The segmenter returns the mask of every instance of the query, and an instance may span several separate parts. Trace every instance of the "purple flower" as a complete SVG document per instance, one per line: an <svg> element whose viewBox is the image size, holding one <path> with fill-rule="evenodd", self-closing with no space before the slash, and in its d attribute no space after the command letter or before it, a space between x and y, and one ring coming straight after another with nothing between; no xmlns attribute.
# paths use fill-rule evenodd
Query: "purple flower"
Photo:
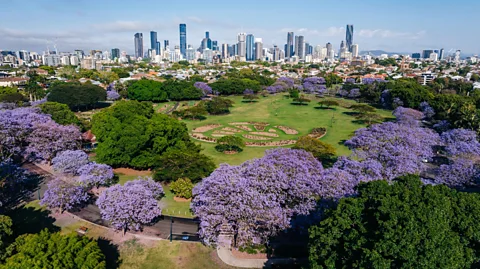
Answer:
<svg viewBox="0 0 480 269"><path fill-rule="evenodd" d="M202 90L203 94L206 95L211 95L213 91L212 90L212 89L207 83L203 82L195 82L194 85L195 88ZM218 95L217 93L216 95Z"/></svg>
<svg viewBox="0 0 480 269"><path fill-rule="evenodd" d="M245 95L253 95L254 93L254 91L250 89L245 89L243 93Z"/></svg>
<svg viewBox="0 0 480 269"><path fill-rule="evenodd" d="M471 185L478 182L480 179L480 168L472 160L459 158L455 160L452 164L445 165L441 165L437 171L435 178L435 182L447 185L451 187L463 187Z"/></svg>
<svg viewBox="0 0 480 269"><path fill-rule="evenodd" d="M424 114L420 111L409 108L405 108L400 106L396 108L393 112L393 114L396 118L398 123L409 126L419 126L419 124L420 120L424 118Z"/></svg>
<svg viewBox="0 0 480 269"><path fill-rule="evenodd" d="M345 84L346 83L354 84L356 82L354 78L348 78L345 80Z"/></svg>
<svg viewBox="0 0 480 269"><path fill-rule="evenodd" d="M435 111L434 110L428 103L429 102L423 102L421 103L420 104L420 109L424 114L426 119L430 119L435 115Z"/></svg>
<svg viewBox="0 0 480 269"><path fill-rule="evenodd" d="M361 96L360 89L356 88L352 89L351 89L348 95L348 97L353 99L357 98Z"/></svg>
<svg viewBox="0 0 480 269"><path fill-rule="evenodd" d="M117 91L111 90L112 91L107 91L107 100L112 101L117 100L121 97L119 93Z"/></svg>
<svg viewBox="0 0 480 269"><path fill-rule="evenodd" d="M327 91L325 86L324 84L326 83L324 78L320 77L308 77L303 80L303 90L307 93L315 93L321 95L322 95Z"/></svg>
<svg viewBox="0 0 480 269"><path fill-rule="evenodd" d="M445 132L441 134L441 141L445 144L445 148L448 154L455 157L463 156L467 155L480 155L480 143L477 138L475 131L464 129L454 129Z"/></svg>
<svg viewBox="0 0 480 269"><path fill-rule="evenodd" d="M76 175L80 174L78 172L79 168L89 163L88 156L84 151L80 150L66 150L57 154L55 158L52 159L52 165L54 171L66 174Z"/></svg>
<svg viewBox="0 0 480 269"><path fill-rule="evenodd" d="M373 84L376 80L373 78L363 78L362 80L362 84L368 85Z"/></svg>
<svg viewBox="0 0 480 269"><path fill-rule="evenodd" d="M110 183L114 176L113 169L109 165L103 164L99 164L92 162L82 166L76 171L79 176L78 181L81 185L89 188L96 187L102 185L106 185Z"/></svg>
<svg viewBox="0 0 480 269"><path fill-rule="evenodd" d="M59 209L61 213L65 210L70 210L82 205L88 201L89 197L87 193L85 188L76 184L67 178L56 177L47 184L48 188L45 192L40 204L46 206L50 209Z"/></svg>
<svg viewBox="0 0 480 269"><path fill-rule="evenodd" d="M393 99L392 104L393 108L395 108L400 107L404 105L403 101L400 98L396 97L394 98Z"/></svg>

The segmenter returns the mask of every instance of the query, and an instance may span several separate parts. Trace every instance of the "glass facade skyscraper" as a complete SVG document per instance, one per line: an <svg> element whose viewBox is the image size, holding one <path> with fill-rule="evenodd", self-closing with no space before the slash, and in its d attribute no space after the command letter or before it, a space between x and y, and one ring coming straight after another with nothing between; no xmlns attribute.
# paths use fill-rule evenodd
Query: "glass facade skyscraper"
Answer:
<svg viewBox="0 0 480 269"><path fill-rule="evenodd" d="M143 50L143 34L141 33L137 33L134 35L135 53L135 57L138 58L143 58L144 55Z"/></svg>
<svg viewBox="0 0 480 269"><path fill-rule="evenodd" d="M353 40L353 36L354 30L353 25L347 25L346 28L346 44L347 50L351 52L352 50Z"/></svg>
<svg viewBox="0 0 480 269"><path fill-rule="evenodd" d="M294 33L292 32L288 32L287 35L287 45L285 51L285 57L288 58L292 57L294 54Z"/></svg>
<svg viewBox="0 0 480 269"><path fill-rule="evenodd" d="M246 60L249 61L254 61L255 59L255 44L254 37L252 34L248 34L246 37Z"/></svg>
<svg viewBox="0 0 480 269"><path fill-rule="evenodd" d="M151 31L150 34L151 47L150 45L151 50L155 50L156 51L156 55L160 54L159 53L159 50L157 50L157 32L153 31Z"/></svg>
<svg viewBox="0 0 480 269"><path fill-rule="evenodd" d="M183 57L186 58L187 41L186 34L186 24L181 24L179 25L180 39L180 51Z"/></svg>

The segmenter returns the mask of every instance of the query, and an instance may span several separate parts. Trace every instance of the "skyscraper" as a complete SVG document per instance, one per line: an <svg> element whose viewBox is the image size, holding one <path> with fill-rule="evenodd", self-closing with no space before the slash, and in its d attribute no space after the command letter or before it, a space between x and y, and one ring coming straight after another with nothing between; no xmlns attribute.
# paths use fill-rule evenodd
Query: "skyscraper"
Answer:
<svg viewBox="0 0 480 269"><path fill-rule="evenodd" d="M184 58L186 58L187 41L186 32L186 24L181 24L179 25L180 39L180 51Z"/></svg>
<svg viewBox="0 0 480 269"><path fill-rule="evenodd" d="M135 53L135 57L138 58L143 58L144 53L143 52L143 34L141 33L137 33L134 35Z"/></svg>
<svg viewBox="0 0 480 269"><path fill-rule="evenodd" d="M327 58L331 60L335 59L334 58L334 52L332 44L330 42L326 44L327 52Z"/></svg>
<svg viewBox="0 0 480 269"><path fill-rule="evenodd" d="M292 57L294 53L294 33L292 32L288 32L287 35L287 45L285 53L285 57L288 58Z"/></svg>
<svg viewBox="0 0 480 269"><path fill-rule="evenodd" d="M222 59L225 59L229 57L229 47L227 43L223 43L222 45L222 49L221 53Z"/></svg>
<svg viewBox="0 0 480 269"><path fill-rule="evenodd" d="M111 51L111 59L113 60L117 58L118 60L120 57L120 50L117 48L113 48Z"/></svg>
<svg viewBox="0 0 480 269"><path fill-rule="evenodd" d="M444 48L440 49L439 55L439 59L440 61L444 59L444 49L442 49Z"/></svg>
<svg viewBox="0 0 480 269"><path fill-rule="evenodd" d="M346 46L348 51L352 52L353 39L353 35L354 31L353 25L347 25L346 28Z"/></svg>
<svg viewBox="0 0 480 269"><path fill-rule="evenodd" d="M237 55L241 57L245 57L246 55L246 34L244 33L239 33L238 36L237 54Z"/></svg>
<svg viewBox="0 0 480 269"><path fill-rule="evenodd" d="M164 40L164 50L168 49L166 48L169 47L169 41L168 40Z"/></svg>
<svg viewBox="0 0 480 269"><path fill-rule="evenodd" d="M262 60L263 56L263 46L262 39L260 38L255 38L255 60Z"/></svg>
<svg viewBox="0 0 480 269"><path fill-rule="evenodd" d="M304 59L305 57L305 49L304 36L298 36L298 55L296 55L300 58L298 59Z"/></svg>
<svg viewBox="0 0 480 269"><path fill-rule="evenodd" d="M433 50L423 50L422 54L422 58L424 59L428 59L430 58L430 54L434 53L433 52Z"/></svg>
<svg viewBox="0 0 480 269"><path fill-rule="evenodd" d="M254 37L252 34L248 34L246 37L246 60L249 61L254 61L255 57L254 50L255 52L255 46Z"/></svg>
<svg viewBox="0 0 480 269"><path fill-rule="evenodd" d="M150 34L151 48L150 46L151 50L155 50L157 55L159 54L159 50L157 50L157 32L153 31L151 31Z"/></svg>
<svg viewBox="0 0 480 269"><path fill-rule="evenodd" d="M352 50L352 57L358 57L359 52L359 48L358 44L354 44L351 46Z"/></svg>
<svg viewBox="0 0 480 269"><path fill-rule="evenodd" d="M299 45L299 41L298 36L295 36L294 51L293 55L298 56Z"/></svg>

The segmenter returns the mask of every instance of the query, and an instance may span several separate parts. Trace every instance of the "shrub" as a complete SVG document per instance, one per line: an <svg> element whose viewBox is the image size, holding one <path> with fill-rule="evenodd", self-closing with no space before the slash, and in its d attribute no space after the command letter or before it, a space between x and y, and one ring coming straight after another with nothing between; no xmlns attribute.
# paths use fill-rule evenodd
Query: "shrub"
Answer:
<svg viewBox="0 0 480 269"><path fill-rule="evenodd" d="M193 184L189 178L180 178L170 184L170 189L175 195L177 197L188 199L192 198L192 196Z"/></svg>

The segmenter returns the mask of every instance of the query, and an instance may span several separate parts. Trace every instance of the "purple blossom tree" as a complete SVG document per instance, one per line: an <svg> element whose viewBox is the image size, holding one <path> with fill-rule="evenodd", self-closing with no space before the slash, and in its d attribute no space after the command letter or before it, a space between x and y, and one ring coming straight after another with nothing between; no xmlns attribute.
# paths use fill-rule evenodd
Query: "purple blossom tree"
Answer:
<svg viewBox="0 0 480 269"><path fill-rule="evenodd" d="M475 131L464 129L454 129L445 132L441 134L441 139L445 146L445 149L448 154L454 157L465 156L469 156L473 155L480 156L480 143L477 138Z"/></svg>
<svg viewBox="0 0 480 269"><path fill-rule="evenodd" d="M3 162L0 162L0 214L9 209L18 206L19 201L26 198L30 196L33 188L37 185L28 172L11 161L7 161Z"/></svg>
<svg viewBox="0 0 480 269"><path fill-rule="evenodd" d="M14 156L19 156L23 155L28 144L27 140L34 130L36 125L36 124L53 123L49 115L41 114L39 108L27 107L29 108L20 108L9 110L0 110L0 160L6 160Z"/></svg>
<svg viewBox="0 0 480 269"><path fill-rule="evenodd" d="M302 150L280 149L269 150L263 158L245 162L238 166L222 165L193 189L194 198L191 207L194 212L200 219L200 235L206 244L216 244L221 228L227 228L236 234L236 245L259 244L264 243L269 237L289 227L292 216L297 215L307 215L315 206L315 197L320 194L322 179L322 165L311 154Z"/></svg>
<svg viewBox="0 0 480 269"><path fill-rule="evenodd" d="M433 125L433 127L436 131L441 133L445 132L449 130L451 126L449 122L447 120L443 120Z"/></svg>
<svg viewBox="0 0 480 269"><path fill-rule="evenodd" d="M392 105L394 109L398 107L400 107L404 105L403 101L400 98L396 97L394 99L393 97L392 104Z"/></svg>
<svg viewBox="0 0 480 269"><path fill-rule="evenodd" d="M362 80L362 84L368 85L373 84L376 80L373 78L363 78Z"/></svg>
<svg viewBox="0 0 480 269"><path fill-rule="evenodd" d="M245 89L243 93L245 95L253 95L254 93L254 91L250 89Z"/></svg>
<svg viewBox="0 0 480 269"><path fill-rule="evenodd" d="M45 123L36 124L33 131L26 140L29 144L26 150L27 156L36 159L41 159L49 161L59 152L66 150L75 150L80 148L81 144L81 133L77 126L70 125L66 126L60 125L52 121Z"/></svg>
<svg viewBox="0 0 480 269"><path fill-rule="evenodd" d="M400 106L396 108L393 112L393 114L396 118L398 123L409 126L414 126L418 127L420 123L421 120L425 117L423 113L417 110L416 110L409 108L405 108Z"/></svg>
<svg viewBox="0 0 480 269"><path fill-rule="evenodd" d="M78 173L79 168L89 163L88 156L84 151L80 150L66 150L57 154L55 158L52 159L52 166L54 171L57 172L67 174L76 175L80 174Z"/></svg>
<svg viewBox="0 0 480 269"><path fill-rule="evenodd" d="M355 82L356 82L354 78L348 78L344 81L346 82L344 83L355 84Z"/></svg>
<svg viewBox="0 0 480 269"><path fill-rule="evenodd" d="M435 114L435 112L433 108L427 102L423 101L425 102L420 103L420 109L423 113L426 119L432 119Z"/></svg>
<svg viewBox="0 0 480 269"><path fill-rule="evenodd" d="M353 88L355 89L351 89L348 95L349 98L355 99L361 96L360 89L358 88Z"/></svg>
<svg viewBox="0 0 480 269"><path fill-rule="evenodd" d="M206 95L211 95L213 93L212 89L207 83L203 82L195 82L194 85L195 88L202 90L203 94Z"/></svg>
<svg viewBox="0 0 480 269"><path fill-rule="evenodd" d="M307 93L315 93L321 95L322 95L327 91L326 88L325 84L326 82L324 78L320 77L308 77L303 80L303 90Z"/></svg>
<svg viewBox="0 0 480 269"><path fill-rule="evenodd" d="M340 89L337 91L338 95L339 95L344 98L348 96L349 92L348 91L343 89Z"/></svg>
<svg viewBox="0 0 480 269"><path fill-rule="evenodd" d="M452 164L447 164L441 165L437 171L434 182L444 184L451 187L464 187L472 185L476 183L480 180L480 167L474 161L467 159L460 158L455 160Z"/></svg>
<svg viewBox="0 0 480 269"><path fill-rule="evenodd" d="M160 199L164 194L164 191L162 186L160 183L156 182L150 177L139 177L135 180L126 182L123 186L130 187L134 187L136 186L141 187L145 189L145 192L148 192L150 195L156 199Z"/></svg>
<svg viewBox="0 0 480 269"><path fill-rule="evenodd" d="M282 77L278 78L275 84L279 84L283 86L284 90L287 90L293 87L294 85L294 80L291 78L285 77Z"/></svg>
<svg viewBox="0 0 480 269"><path fill-rule="evenodd" d="M88 194L85 188L75 183L72 179L56 177L47 184L48 188L44 194L40 204L46 206L51 210L55 209L59 209L60 212L73 209L85 203L89 200Z"/></svg>
<svg viewBox="0 0 480 269"><path fill-rule="evenodd" d="M117 91L111 90L109 91L107 91L107 100L112 101L114 101L120 99L121 96L120 95Z"/></svg>
<svg viewBox="0 0 480 269"><path fill-rule="evenodd" d="M84 165L79 168L76 172L79 176L77 180L81 185L87 188L97 187L101 185L106 185L110 183L114 176L113 169L109 165L103 164L98 164L93 162Z"/></svg>
<svg viewBox="0 0 480 269"><path fill-rule="evenodd" d="M147 189L144 184L132 183L134 184L115 185L102 192L96 202L97 206L99 207L102 218L110 222L115 229L122 230L124 235L128 229L140 230L142 225L151 223L155 218L161 215L161 210L159 207L158 202L152 194L154 191Z"/></svg>
<svg viewBox="0 0 480 269"><path fill-rule="evenodd" d="M440 139L438 134L429 129L409 126L391 122L387 122L370 126L370 127L357 130L352 138L344 144L353 150L353 157L362 162L368 160L375 160L383 166L382 175L383 179L391 180L399 176L407 174L418 174L426 168L424 161L429 160L434 156L433 147L440 144Z"/></svg>

